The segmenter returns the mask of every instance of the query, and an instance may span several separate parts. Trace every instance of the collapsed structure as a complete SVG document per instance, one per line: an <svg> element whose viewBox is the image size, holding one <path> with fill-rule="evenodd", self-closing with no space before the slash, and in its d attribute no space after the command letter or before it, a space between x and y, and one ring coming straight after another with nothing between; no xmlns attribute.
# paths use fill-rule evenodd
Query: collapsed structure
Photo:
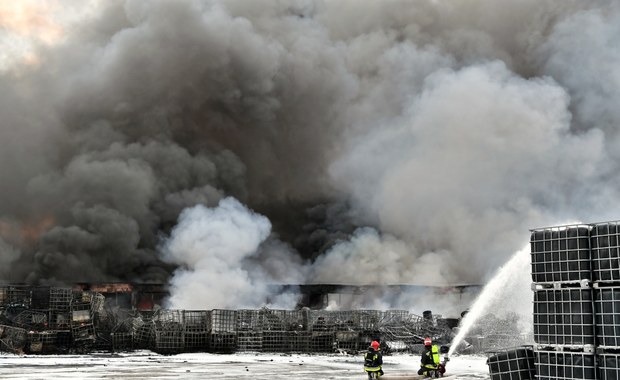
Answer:
<svg viewBox="0 0 620 380"><path fill-rule="evenodd" d="M357 352L366 348L371 340L377 339L381 341L386 352L395 351L418 351L424 337L429 336L439 343L448 344L452 337L453 323L429 312L422 316L399 310L379 311L375 310L335 311L303 309L297 310L276 310L264 308L256 310L174 310L166 309L144 310L120 307L115 302L108 302L102 293L76 288L42 287L8 285L0 287L0 350L38 354L80 352L87 352L95 350L122 351L145 349L164 354L173 354L185 352L239 352L246 351L269 352Z"/></svg>

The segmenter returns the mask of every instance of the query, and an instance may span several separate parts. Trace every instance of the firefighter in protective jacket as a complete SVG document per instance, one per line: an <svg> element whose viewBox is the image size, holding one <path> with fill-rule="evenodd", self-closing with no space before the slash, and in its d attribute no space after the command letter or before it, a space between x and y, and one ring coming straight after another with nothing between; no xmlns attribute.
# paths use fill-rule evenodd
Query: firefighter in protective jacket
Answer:
<svg viewBox="0 0 620 380"><path fill-rule="evenodd" d="M369 379L373 372L380 376L383 375L382 365L383 363L382 358L382 354L380 351L380 345L378 341L372 341L372 342L364 356L364 370L368 373Z"/></svg>
<svg viewBox="0 0 620 380"><path fill-rule="evenodd" d="M437 345L433 345L431 339L428 337L424 339L425 350L422 354L421 359L421 367L418 372L418 374L428 377L434 377L438 375L438 371L440 363L439 349Z"/></svg>

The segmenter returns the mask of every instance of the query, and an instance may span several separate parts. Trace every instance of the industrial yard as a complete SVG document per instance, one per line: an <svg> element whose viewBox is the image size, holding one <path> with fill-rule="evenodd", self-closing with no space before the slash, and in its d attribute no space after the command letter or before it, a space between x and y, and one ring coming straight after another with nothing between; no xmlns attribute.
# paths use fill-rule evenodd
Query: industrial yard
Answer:
<svg viewBox="0 0 620 380"><path fill-rule="evenodd" d="M362 353L378 349L385 357L385 380L413 377L424 351L428 373L443 373L439 355L447 361L447 379L620 380L620 208L615 200L620 199L620 2L509 0L306 0L257 2L240 0L22 0L0 2L0 357L0 379L179 379L362 380ZM369 371L381 370L378 353L366 362Z"/></svg>
<svg viewBox="0 0 620 380"><path fill-rule="evenodd" d="M366 378L362 368L363 362L361 355L336 355L264 354L252 353L228 354L212 354L198 353L167 356L155 354L149 351L141 351L132 353L116 354L70 355L34 356L0 355L0 379L33 380L54 378L61 379L217 379L324 380L361 380ZM456 356L448 363L446 376L456 374L458 379L488 379L488 369L485 356ZM392 375L403 375L416 373L419 363L419 357L410 355L393 355L385 358L385 373Z"/></svg>

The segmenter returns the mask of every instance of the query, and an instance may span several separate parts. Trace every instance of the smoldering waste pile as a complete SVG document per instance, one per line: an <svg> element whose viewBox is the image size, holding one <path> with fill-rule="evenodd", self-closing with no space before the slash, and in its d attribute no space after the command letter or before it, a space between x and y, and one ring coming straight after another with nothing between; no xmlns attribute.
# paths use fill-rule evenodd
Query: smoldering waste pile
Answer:
<svg viewBox="0 0 620 380"><path fill-rule="evenodd" d="M401 310L378 311L374 310L340 311L312 310L276 310L264 308L255 310L181 310L161 309L153 311L140 311L107 306L104 296L99 293L66 288L15 286L2 286L0 290L0 351L39 354L99 351L128 351L136 349L146 349L165 354L188 352L241 352L245 351L268 352L357 352L366 348L371 340L380 339L386 351L418 351L424 336L430 336L439 343L448 344L453 335L451 328L439 317L418 316Z"/></svg>

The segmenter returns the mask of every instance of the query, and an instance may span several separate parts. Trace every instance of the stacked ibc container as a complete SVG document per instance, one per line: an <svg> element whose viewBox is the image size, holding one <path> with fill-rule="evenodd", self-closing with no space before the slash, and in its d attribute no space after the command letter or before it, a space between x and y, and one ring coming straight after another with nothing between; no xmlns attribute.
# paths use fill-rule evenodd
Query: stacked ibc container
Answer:
<svg viewBox="0 0 620 380"><path fill-rule="evenodd" d="M531 380L535 379L535 366L534 353L531 346L523 346L521 347L495 353L488 358L487 362L489 369L491 380Z"/></svg>
<svg viewBox="0 0 620 380"><path fill-rule="evenodd" d="M534 330L536 373L538 379L619 379L620 343L620 251L619 244L620 226L618 222L604 222L595 224L563 226L531 230L532 271L534 298Z"/></svg>
<svg viewBox="0 0 620 380"><path fill-rule="evenodd" d="M594 300L592 284L592 269L590 253L590 225L571 225L533 230L530 235L534 299L533 318L535 349L535 362L537 379L597 379L595 349Z"/></svg>
<svg viewBox="0 0 620 380"><path fill-rule="evenodd" d="M591 231L591 253L593 272L593 281L594 301L597 363L599 367L599 379L620 379L620 268L620 221L593 224Z"/></svg>

